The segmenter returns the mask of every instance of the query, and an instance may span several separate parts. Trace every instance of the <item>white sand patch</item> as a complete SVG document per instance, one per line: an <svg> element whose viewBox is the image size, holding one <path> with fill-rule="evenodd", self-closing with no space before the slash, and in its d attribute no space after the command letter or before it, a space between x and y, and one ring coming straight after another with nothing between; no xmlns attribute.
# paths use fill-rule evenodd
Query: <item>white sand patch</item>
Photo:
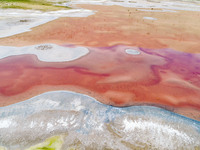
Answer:
<svg viewBox="0 0 200 150"><path fill-rule="evenodd" d="M0 38L6 37L21 33L29 31L31 31L31 28L35 27L48 22L56 19L60 17L87 17L94 14L94 11L91 10L81 9L61 10L57 11L43 12L35 10L28 10L8 9L0 9Z"/></svg>
<svg viewBox="0 0 200 150"><path fill-rule="evenodd" d="M0 59L5 58L11 56L27 54L33 54L37 56L39 60L47 62L58 62L71 61L79 58L89 53L89 50L86 48L82 47L78 47L72 48L64 47L54 44L40 44L42 45L37 45L21 47L14 47L4 46L0 46Z"/></svg>
<svg viewBox="0 0 200 150"><path fill-rule="evenodd" d="M141 52L137 49L127 49L124 51L128 54L135 55L139 55Z"/></svg>
<svg viewBox="0 0 200 150"><path fill-rule="evenodd" d="M157 20L157 18L149 17L143 17L143 19L148 20Z"/></svg>
<svg viewBox="0 0 200 150"><path fill-rule="evenodd" d="M142 8L159 8L166 10L171 10L169 9L176 10L181 10L196 11L200 11L200 2L196 0L192 1L185 1L181 0L177 1L169 0L159 0L155 1L151 0L152 1L148 0L73 0L68 3L64 4L66 5L73 4L85 4L102 5L117 5L125 7Z"/></svg>

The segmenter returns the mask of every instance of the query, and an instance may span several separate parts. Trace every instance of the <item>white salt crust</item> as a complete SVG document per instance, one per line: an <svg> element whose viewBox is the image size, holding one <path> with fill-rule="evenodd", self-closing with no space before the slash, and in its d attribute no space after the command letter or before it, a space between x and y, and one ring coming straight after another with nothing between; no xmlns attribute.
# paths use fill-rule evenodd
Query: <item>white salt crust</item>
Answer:
<svg viewBox="0 0 200 150"><path fill-rule="evenodd" d="M34 97L23 102L4 107L0 107L0 122L2 123L0 126L0 145L3 146L9 150L23 149L42 142L47 138L57 135L64 135L64 141L61 150L65 150L72 145L76 145L78 139L79 143L79 149L86 149L89 147L92 149L100 148L118 149L131 150L130 145L142 149L146 148L163 150L168 149L193 149L200 146L200 122L184 117L157 107L149 106L136 106L121 108L105 105L98 102L93 98L82 94L66 91L52 91Z"/></svg>
<svg viewBox="0 0 200 150"><path fill-rule="evenodd" d="M59 62L70 61L75 60L89 53L89 51L87 48L83 47L77 47L73 48L60 46L55 44L39 44L41 45L36 45L21 47L20 47L0 46L0 59L6 58L6 57L19 55L28 54L33 54L37 56L40 61L49 62Z"/></svg>
<svg viewBox="0 0 200 150"><path fill-rule="evenodd" d="M60 10L56 11L45 12L34 10L30 10L10 9L0 9L0 38L6 37L21 33L29 31L31 31L31 28L44 24L50 21L52 21L60 17L87 17L94 14L95 12L91 10L81 9Z"/></svg>

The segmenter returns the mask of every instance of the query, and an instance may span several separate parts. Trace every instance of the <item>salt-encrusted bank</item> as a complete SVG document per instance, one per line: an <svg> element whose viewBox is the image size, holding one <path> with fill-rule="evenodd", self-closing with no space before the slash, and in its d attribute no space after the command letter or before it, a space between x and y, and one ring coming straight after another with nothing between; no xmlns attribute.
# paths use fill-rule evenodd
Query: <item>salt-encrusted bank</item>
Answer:
<svg viewBox="0 0 200 150"><path fill-rule="evenodd" d="M0 145L6 147L10 150L19 149L27 149L31 146L34 146L30 150L36 147L48 147L48 143L51 142L56 148L56 150L65 150L70 147L76 147L81 149L85 148L89 148L93 149L97 147L101 149L105 148L114 149L122 149L127 150L132 149L128 146L132 144L132 148L150 148L163 150L166 149L193 149L200 146L200 122L190 119L160 108L151 106L136 106L120 108L106 105L100 103L93 98L85 95L67 91L51 91L32 98L26 101L0 108Z"/></svg>
<svg viewBox="0 0 200 150"><path fill-rule="evenodd" d="M6 37L21 33L29 31L31 31L31 28L35 27L48 22L56 19L60 17L87 17L94 14L94 11L90 10L82 9L76 9L62 10L56 11L44 12L36 10L29 10L11 9L0 9L0 38Z"/></svg>
<svg viewBox="0 0 200 150"><path fill-rule="evenodd" d="M36 45L21 47L14 47L4 46L0 46L0 59L5 58L11 56L21 55L26 54L33 54L37 56L39 60L47 62L58 62L71 61L79 58L89 53L89 51L87 48L83 47L77 47L71 48L73 47L67 47L61 46L54 44L39 44L41 45Z"/></svg>

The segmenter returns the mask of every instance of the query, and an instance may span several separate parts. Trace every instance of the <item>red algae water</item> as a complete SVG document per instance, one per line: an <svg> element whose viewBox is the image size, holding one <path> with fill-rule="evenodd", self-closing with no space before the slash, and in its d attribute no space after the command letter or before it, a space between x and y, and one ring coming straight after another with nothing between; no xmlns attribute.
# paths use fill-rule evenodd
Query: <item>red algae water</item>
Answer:
<svg viewBox="0 0 200 150"><path fill-rule="evenodd" d="M119 106L126 106L136 104L142 104L146 103L177 107L187 106L198 109L200 108L199 98L200 100L200 72L198 68L200 68L200 54L191 54L183 52L179 52L171 49L158 49L154 50L150 49L138 48L140 54L136 55L132 55L125 52L126 49L134 49L135 47L120 45L115 45L117 46L99 48L89 47L90 53L83 57L70 62L54 63L41 62L33 55L24 55L8 57L0 60L0 87L1 101L6 101L6 97L16 96L25 93L35 87L39 89L44 86L61 86L81 88L81 93L86 93L86 91L90 91L92 95L96 95L97 99L104 103ZM102 95L103 98L98 98L98 95Z"/></svg>

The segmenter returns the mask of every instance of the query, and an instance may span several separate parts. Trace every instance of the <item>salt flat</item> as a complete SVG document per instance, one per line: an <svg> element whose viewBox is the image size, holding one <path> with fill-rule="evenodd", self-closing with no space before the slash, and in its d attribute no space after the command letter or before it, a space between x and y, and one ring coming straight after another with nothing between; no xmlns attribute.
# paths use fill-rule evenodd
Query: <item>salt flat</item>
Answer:
<svg viewBox="0 0 200 150"><path fill-rule="evenodd" d="M59 62L70 61L75 60L89 53L89 51L87 48L81 47L77 47L73 48L65 47L54 44L42 44L38 45L29 46L21 47L14 47L4 46L0 46L0 59L5 58L11 56L21 55L26 54L33 54L37 56L40 61L51 62Z"/></svg>

